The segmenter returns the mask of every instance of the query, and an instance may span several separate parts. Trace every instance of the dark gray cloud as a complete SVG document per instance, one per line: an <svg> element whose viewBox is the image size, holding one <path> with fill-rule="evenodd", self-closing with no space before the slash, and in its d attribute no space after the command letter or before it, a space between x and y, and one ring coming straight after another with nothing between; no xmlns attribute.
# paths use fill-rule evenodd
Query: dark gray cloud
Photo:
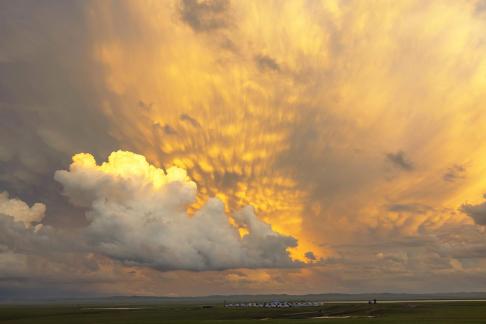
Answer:
<svg viewBox="0 0 486 324"><path fill-rule="evenodd" d="M33 1L0 2L0 88L0 191L5 190L29 202L41 201L51 206L46 217L46 223L75 224L70 218L78 218L79 212L68 207L58 193L59 186L52 181L53 172L69 163L72 154L81 151L89 151L100 157L105 156L118 145L108 132L107 121L100 108L99 94L103 88L101 70L93 58L93 51L85 8L85 3L80 1L61 2L57 1L47 1L41 4Z"/></svg>
<svg viewBox="0 0 486 324"><path fill-rule="evenodd" d="M312 251L309 251L305 253L306 260L307 259L313 261L315 261L317 259L315 255Z"/></svg>
<svg viewBox="0 0 486 324"><path fill-rule="evenodd" d="M229 0L206 0L202 1L194 0L181 0L179 8L181 19L191 27L195 32L206 32L223 28L228 26L229 22L228 17L228 12L230 5Z"/></svg>
<svg viewBox="0 0 486 324"><path fill-rule="evenodd" d="M164 132L167 135L173 135L177 134L177 132L173 127L168 124L166 124L162 127Z"/></svg>
<svg viewBox="0 0 486 324"><path fill-rule="evenodd" d="M466 177L466 170L465 166L458 164L456 164L447 169L447 170L443 175L443 180L448 182L452 182L463 179Z"/></svg>
<svg viewBox="0 0 486 324"><path fill-rule="evenodd" d="M182 121L187 122L193 126L194 127L201 127L200 123L194 118L187 114L181 114L179 118Z"/></svg>
<svg viewBox="0 0 486 324"><path fill-rule="evenodd" d="M399 151L395 153L390 152L386 154L386 160L396 167L401 169L405 171L412 171L415 167L413 163L406 155L403 151Z"/></svg>
<svg viewBox="0 0 486 324"><path fill-rule="evenodd" d="M89 294L96 294L96 285L106 281L105 274L100 273L99 260L90 253L84 253L84 242L76 232L55 230L48 225L40 228L25 227L23 223L17 221L11 216L0 213L0 299L20 297L39 298L50 298L60 296L74 296L82 294L82 287L89 287Z"/></svg>
<svg viewBox="0 0 486 324"><path fill-rule="evenodd" d="M423 213L433 210L433 208L432 207L420 204L415 204L411 203L413 204L391 204L387 206L387 210L392 212L401 213L424 214Z"/></svg>
<svg viewBox="0 0 486 324"><path fill-rule="evenodd" d="M486 225L486 201L484 202L476 205L468 204L463 204L459 210L463 212L469 216L474 220L476 224L481 225ZM486 193L484 196L485 200L486 198Z"/></svg>
<svg viewBox="0 0 486 324"><path fill-rule="evenodd" d="M223 188L231 188L235 186L239 180L242 180L242 178L239 174L232 172L227 172L219 173L219 172L215 174L215 179L218 184Z"/></svg>
<svg viewBox="0 0 486 324"><path fill-rule="evenodd" d="M280 71L280 67L276 60L269 56L265 55L257 55L255 58L256 63L258 67L261 71L269 71L267 70L274 71Z"/></svg>
<svg viewBox="0 0 486 324"><path fill-rule="evenodd" d="M160 125L161 124L157 122L152 125L152 127L153 131L157 134L158 133L159 135L161 131L163 133L162 136L165 135L176 135L177 133L176 129L169 125L170 124Z"/></svg>
<svg viewBox="0 0 486 324"><path fill-rule="evenodd" d="M151 111L152 109L153 103L145 103L144 101L140 100L138 103L138 107L143 110L146 111Z"/></svg>

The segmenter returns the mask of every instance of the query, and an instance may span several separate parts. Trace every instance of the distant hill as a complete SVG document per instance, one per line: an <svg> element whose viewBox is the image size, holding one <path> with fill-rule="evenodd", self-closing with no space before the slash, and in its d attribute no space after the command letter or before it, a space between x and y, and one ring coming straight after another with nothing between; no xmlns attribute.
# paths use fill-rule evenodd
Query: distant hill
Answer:
<svg viewBox="0 0 486 324"><path fill-rule="evenodd" d="M5 304L24 303L22 304L41 303L82 304L174 304L199 304L203 303L212 304L252 301L261 302L277 300L282 301L326 301L330 302L335 301L366 301L372 299L376 299L379 301L424 300L486 300L486 292L461 292L457 293L434 293L418 294L396 293L369 293L353 294L331 293L299 295L278 294L258 295L217 295L193 297L175 297L133 296L119 296L84 298L41 299L18 298L18 299L1 298L0 303Z"/></svg>

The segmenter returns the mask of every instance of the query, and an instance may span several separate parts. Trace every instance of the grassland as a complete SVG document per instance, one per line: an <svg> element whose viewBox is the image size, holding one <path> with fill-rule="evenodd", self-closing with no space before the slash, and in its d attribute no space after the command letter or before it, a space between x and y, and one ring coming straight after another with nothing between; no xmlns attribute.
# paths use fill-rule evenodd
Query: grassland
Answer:
<svg viewBox="0 0 486 324"><path fill-rule="evenodd" d="M472 301L468 302L419 302L385 303L373 305L354 303L327 304L321 307L313 307L282 309L249 308L243 309L225 308L220 305L174 305L99 305L0 305L0 323L20 324L35 323L101 324L106 323L128 324L163 323L185 324L200 323L229 323L233 324L254 323L311 323L410 323L418 324L423 323L486 323L486 302ZM326 316L332 318L317 318Z"/></svg>

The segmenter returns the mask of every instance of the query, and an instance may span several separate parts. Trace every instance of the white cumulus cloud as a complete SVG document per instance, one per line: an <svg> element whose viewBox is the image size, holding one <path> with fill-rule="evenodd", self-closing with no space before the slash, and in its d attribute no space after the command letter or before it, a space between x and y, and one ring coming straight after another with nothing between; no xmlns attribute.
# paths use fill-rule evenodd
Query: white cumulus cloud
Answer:
<svg viewBox="0 0 486 324"><path fill-rule="evenodd" d="M198 271L227 269L232 268L289 267L297 265L289 256L288 248L296 246L298 242L292 237L282 235L274 231L271 226L258 218L251 207L246 207L234 214L231 222L229 216L225 214L224 205L218 198L211 198L192 216L188 215L186 209L196 199L197 185L188 178L185 170L173 167L166 171L149 164L143 156L128 152L118 151L111 154L107 162L98 166L92 154L79 154L74 156L69 171L61 170L56 172L55 179L63 185L64 193L73 204L88 208L87 217L90 223L84 230L87 243L95 251L129 264L150 266L163 270L181 269ZM239 228L244 228L247 234L240 235Z"/></svg>

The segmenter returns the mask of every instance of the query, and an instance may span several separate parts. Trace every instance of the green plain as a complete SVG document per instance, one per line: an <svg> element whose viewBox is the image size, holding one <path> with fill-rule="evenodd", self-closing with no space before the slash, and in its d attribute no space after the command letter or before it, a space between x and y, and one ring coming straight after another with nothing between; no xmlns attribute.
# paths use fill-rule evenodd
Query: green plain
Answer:
<svg viewBox="0 0 486 324"><path fill-rule="evenodd" d="M416 302L384 303L373 305L352 303L327 304L320 307L311 307L280 309L252 308L225 308L221 305L177 305L173 304L167 305L103 305L0 305L0 323L23 324L39 323L98 324L110 323L125 324L166 323L182 324L197 323L230 323L234 324L255 323L363 323L486 323L486 302L472 301L468 302ZM350 316L350 318L328 318L324 319L314 318L320 316L332 316L341 317ZM102 308L133 307L139 309L104 309Z"/></svg>

